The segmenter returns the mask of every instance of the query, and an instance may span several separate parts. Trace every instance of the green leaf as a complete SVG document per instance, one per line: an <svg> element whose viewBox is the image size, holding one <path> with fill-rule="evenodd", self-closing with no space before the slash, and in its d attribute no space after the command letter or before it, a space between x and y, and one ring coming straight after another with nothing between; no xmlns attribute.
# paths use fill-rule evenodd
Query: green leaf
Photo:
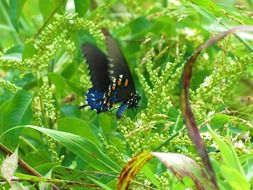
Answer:
<svg viewBox="0 0 253 190"><path fill-rule="evenodd" d="M24 45L23 56L22 58L24 59L29 58L31 58L37 51L34 46L34 42L31 41L29 42Z"/></svg>
<svg viewBox="0 0 253 190"><path fill-rule="evenodd" d="M58 121L58 128L61 132L62 131L75 134L81 136L90 141L98 146L100 145L99 141L92 128L96 128L90 124L80 119L72 117L66 117L59 120Z"/></svg>
<svg viewBox="0 0 253 190"><path fill-rule="evenodd" d="M90 179L96 184L103 188L105 190L112 190L112 188L111 188L97 180L90 177L88 178Z"/></svg>
<svg viewBox="0 0 253 190"><path fill-rule="evenodd" d="M155 185L158 189L161 189L161 186L159 181L156 177L154 173L148 166L149 165L144 165L142 169L143 172L145 176L149 179L151 183Z"/></svg>
<svg viewBox="0 0 253 190"><path fill-rule="evenodd" d="M52 178L64 180L70 180L75 181L84 182L91 181L86 177L90 176L93 176L94 174L94 173L87 171L89 172L83 171L79 171L75 169L73 169L66 167L58 166L60 167L54 167L52 170Z"/></svg>
<svg viewBox="0 0 253 190"><path fill-rule="evenodd" d="M39 0L39 6L43 16L44 22L50 17L52 13L62 5L63 5L64 1L62 0Z"/></svg>
<svg viewBox="0 0 253 190"><path fill-rule="evenodd" d="M130 24L131 31L133 36L138 37L145 35L152 27L153 25L154 24L150 22L146 17L142 16L132 21Z"/></svg>
<svg viewBox="0 0 253 190"><path fill-rule="evenodd" d="M19 17L22 11L24 5L26 1L27 0L10 0L9 3L9 14L11 21L13 25L16 29L17 31L19 27Z"/></svg>
<svg viewBox="0 0 253 190"><path fill-rule="evenodd" d="M90 166L97 170L106 172L115 173L115 174L119 172L120 168L117 164L110 159L107 155L103 153L101 149L99 148L93 143L79 136L72 134L64 132L54 130L41 127L28 125L24 125L26 126L19 126L11 130L27 127L41 132L51 137L72 152L78 156ZM8 132L10 131L6 131L6 133Z"/></svg>
<svg viewBox="0 0 253 190"><path fill-rule="evenodd" d="M230 167L224 166L221 167L222 174L234 190L250 190L250 185L247 181L244 175L241 174L240 171L237 170Z"/></svg>
<svg viewBox="0 0 253 190"><path fill-rule="evenodd" d="M54 178L49 178L47 175L42 177L40 176L33 176L25 174L20 173L16 173L16 175L21 181L38 182L41 184L43 183L48 185L51 184L59 184L65 187L64 188L64 189L87 190L92 189L89 187L93 187L96 189L98 186L93 183L88 183L81 181L74 181L68 180L72 178L70 178L67 180L58 179ZM46 188L45 185L41 185L39 186L43 189L52 189L50 188ZM69 172L72 172L74 170L69 170ZM22 189L18 189L16 190L20 190ZM75 172L74 175L76 174ZM45 188L42 187L44 186ZM50 173L49 174L50 176ZM68 188L69 187L71 188Z"/></svg>
<svg viewBox="0 0 253 190"><path fill-rule="evenodd" d="M57 96L59 96L63 95L65 90L66 90L66 85L64 77L63 77L60 75L56 73L49 73L48 75L52 82L55 86L56 88L56 92Z"/></svg>
<svg viewBox="0 0 253 190"><path fill-rule="evenodd" d="M7 56L7 54L13 56L14 57L21 58L22 53L23 51L23 47L24 49L23 45L16 45L8 49L5 53Z"/></svg>
<svg viewBox="0 0 253 190"><path fill-rule="evenodd" d="M222 140L210 127L208 127L209 131L215 142L218 146L222 157L225 165L226 166L229 168L231 168L236 170L244 176L244 173L241 164L240 164L238 156L237 156L235 151L233 147L229 142L227 143Z"/></svg>
<svg viewBox="0 0 253 190"><path fill-rule="evenodd" d="M105 114L104 114L100 116L99 119L99 127L100 125L102 129L104 134L111 133L109 132L113 131L113 127L117 128L116 127L115 120L111 119L113 118Z"/></svg>
<svg viewBox="0 0 253 190"><path fill-rule="evenodd" d="M5 131L15 126L20 125L28 124L31 121L32 117L31 104L32 98L32 94L22 90L21 90L17 92L17 93L13 98L0 106L0 134L1 134ZM13 131L11 134L6 135L4 141L6 145L15 146L17 145L18 137L21 131L21 129Z"/></svg>
<svg viewBox="0 0 253 190"><path fill-rule="evenodd" d="M86 13L90 5L90 0L74 0L75 6L75 10L78 14L79 17L83 17Z"/></svg>
<svg viewBox="0 0 253 190"><path fill-rule="evenodd" d="M83 90L80 86L80 85L76 83L69 80L64 81L66 82L69 88L73 91L78 94L83 94Z"/></svg>
<svg viewBox="0 0 253 190"><path fill-rule="evenodd" d="M13 98L13 99L0 106L0 123L1 133L11 127L24 124L29 122L31 120L31 116L30 114L31 108L32 94L29 93L25 91L22 90L18 92L17 93Z"/></svg>
<svg viewBox="0 0 253 190"><path fill-rule="evenodd" d="M82 189L91 189L93 186L94 190L96 187L102 186L105 184L101 184L97 183L97 180L93 179L96 175L98 180L101 177L102 173L100 173L100 177L99 175L98 177L96 172L88 171L78 171L78 170L65 167L54 167L52 171L52 179L57 179L75 182L80 185L81 190ZM69 184L66 183L65 188L67 189L71 188L71 187L75 189L75 183ZM115 177L111 177L112 180L114 180L116 176ZM98 186L93 184L94 181ZM89 187L90 184L90 188ZM104 187L103 189L105 189Z"/></svg>
<svg viewBox="0 0 253 190"><path fill-rule="evenodd" d="M67 105L63 105L60 109L62 117L75 117L80 118L81 114L80 109L79 110L78 106Z"/></svg>
<svg viewBox="0 0 253 190"><path fill-rule="evenodd" d="M250 154L241 155L239 159L240 159L240 163L242 164L244 171L246 177L248 181L251 181L253 178L253 169L252 171L253 165L253 155L252 153Z"/></svg>
<svg viewBox="0 0 253 190"><path fill-rule="evenodd" d="M229 122L229 118L231 118L227 115L223 114L215 114L215 115L211 120L211 126L215 127L215 129L219 128L223 128L225 126L223 125Z"/></svg>
<svg viewBox="0 0 253 190"><path fill-rule="evenodd" d="M0 1L0 21L1 35L0 46L5 48L8 47L12 46L18 42L19 42L19 38L20 38L17 34L15 28L14 28L11 20L9 14L9 7L6 1Z"/></svg>

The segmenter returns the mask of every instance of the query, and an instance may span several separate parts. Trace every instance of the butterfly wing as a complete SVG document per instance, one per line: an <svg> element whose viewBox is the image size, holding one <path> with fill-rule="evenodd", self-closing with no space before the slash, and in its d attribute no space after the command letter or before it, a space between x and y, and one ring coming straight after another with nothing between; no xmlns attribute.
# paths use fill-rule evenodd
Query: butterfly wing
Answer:
<svg viewBox="0 0 253 190"><path fill-rule="evenodd" d="M108 110L112 107L111 102L108 105L108 101L104 99L104 95L108 89L109 86L111 82L108 73L108 65L109 63L105 54L99 49L95 46L89 43L84 43L82 46L84 57L85 57L90 71L90 75L92 84L92 88L90 88L86 94L86 97L87 105L81 106L81 108L85 107L86 106L90 106L91 109L97 111L97 113L103 112ZM115 101L112 97L109 101Z"/></svg>
<svg viewBox="0 0 253 190"><path fill-rule="evenodd" d="M131 93L135 93L135 89L133 80L127 63L125 58L122 53L118 44L115 39L114 40L111 36L107 35L106 38L106 42L108 54L109 62L109 74L113 81L115 79L119 80L121 76L122 86L121 84L122 87L118 89L118 93L119 101L124 101L128 99Z"/></svg>
<svg viewBox="0 0 253 190"><path fill-rule="evenodd" d="M140 98L139 95L136 94L134 85L130 70L124 57L116 41L112 37L108 35L106 38L109 61L104 53L95 46L91 44L87 43L83 44L82 48L90 70L91 79L93 87L89 89L86 95L87 99L87 104L98 113L103 112L108 110L116 103L123 102L116 114L119 119L127 108L132 108L136 106Z"/></svg>
<svg viewBox="0 0 253 190"><path fill-rule="evenodd" d="M95 46L89 43L84 43L82 46L84 57L86 58L88 66L89 66L90 74L93 87L95 89L102 92L106 92L107 89L110 84L110 79L108 73L108 67L109 63L107 58L105 54L99 49Z"/></svg>

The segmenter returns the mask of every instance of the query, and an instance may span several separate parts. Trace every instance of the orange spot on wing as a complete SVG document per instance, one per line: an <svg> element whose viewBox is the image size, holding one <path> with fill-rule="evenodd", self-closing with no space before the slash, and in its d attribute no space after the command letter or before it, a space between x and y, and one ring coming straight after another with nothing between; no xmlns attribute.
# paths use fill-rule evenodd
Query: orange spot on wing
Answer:
<svg viewBox="0 0 253 190"><path fill-rule="evenodd" d="M128 87L128 79L126 79L124 83L125 88L127 85Z"/></svg>
<svg viewBox="0 0 253 190"><path fill-rule="evenodd" d="M120 86L121 84L121 80L120 78L117 82L117 85Z"/></svg>

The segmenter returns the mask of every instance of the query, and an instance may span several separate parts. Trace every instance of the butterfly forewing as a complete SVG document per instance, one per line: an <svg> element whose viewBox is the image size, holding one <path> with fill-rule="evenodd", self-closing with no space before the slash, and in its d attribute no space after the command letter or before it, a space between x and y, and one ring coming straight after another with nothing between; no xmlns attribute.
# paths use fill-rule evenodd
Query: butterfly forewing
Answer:
<svg viewBox="0 0 253 190"><path fill-rule="evenodd" d="M92 84L94 89L104 92L108 89L108 87L110 84L110 79L108 75L108 65L109 63L105 54L99 49L95 46L89 43L84 43L82 46L83 52L86 59L87 63L89 67Z"/></svg>
<svg viewBox="0 0 253 190"><path fill-rule="evenodd" d="M111 78L119 78L120 75L123 75L123 78L128 80L128 84L125 89L126 92L127 90L127 94L128 96L131 92L135 92L135 89L132 77L127 63L125 58L122 53L118 44L111 36L106 36L107 49L108 53L109 63L109 73Z"/></svg>

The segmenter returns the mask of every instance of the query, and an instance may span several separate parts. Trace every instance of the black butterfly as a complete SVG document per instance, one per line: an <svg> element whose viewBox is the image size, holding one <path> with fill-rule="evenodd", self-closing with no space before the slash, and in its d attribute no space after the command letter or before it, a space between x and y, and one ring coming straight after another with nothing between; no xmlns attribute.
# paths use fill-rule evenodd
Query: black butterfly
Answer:
<svg viewBox="0 0 253 190"><path fill-rule="evenodd" d="M83 52L88 64L91 76L92 88L90 88L86 94L87 103L88 104L80 107L90 106L92 110L96 110L98 113L108 111L113 105L117 103L122 102L116 113L117 118L121 118L124 111L128 108L132 108L136 107L141 97L136 93L132 77L129 68L125 59L117 43L111 36L107 35L106 38L106 43L108 54L108 60L104 53L99 49L95 46L89 43L86 43L82 45Z"/></svg>

